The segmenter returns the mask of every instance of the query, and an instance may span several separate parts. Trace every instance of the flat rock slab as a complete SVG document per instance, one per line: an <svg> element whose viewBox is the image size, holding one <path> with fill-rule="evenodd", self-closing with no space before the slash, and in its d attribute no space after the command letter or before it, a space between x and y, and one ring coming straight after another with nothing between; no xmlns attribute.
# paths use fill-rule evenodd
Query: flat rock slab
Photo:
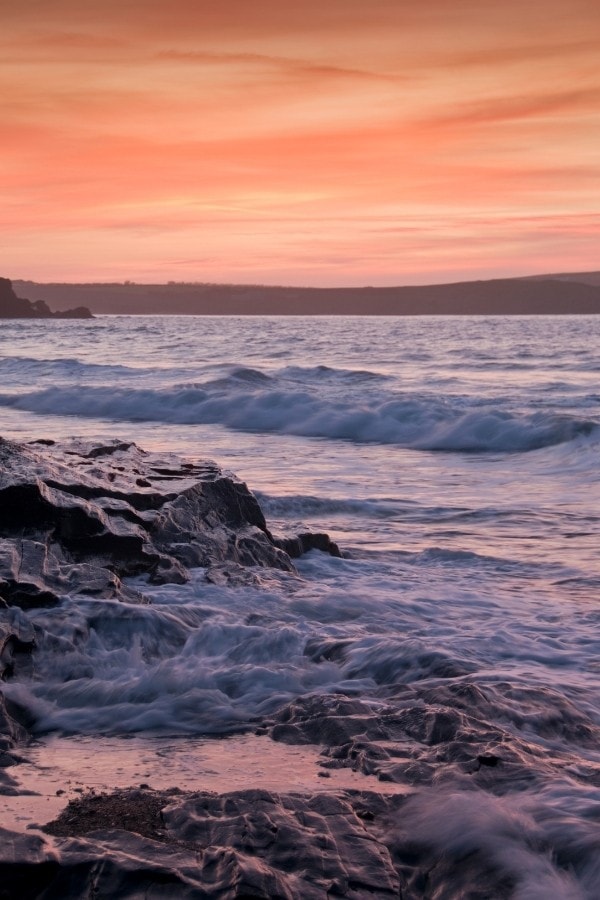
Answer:
<svg viewBox="0 0 600 900"><path fill-rule="evenodd" d="M337 896L357 900L400 896L400 878L389 851L373 823L379 810L389 812L402 804L402 798L387 799L372 794L280 794L257 789L220 794L205 792L190 794L129 789L106 794L90 794L70 803L60 817L43 830L54 837L54 842L39 835L0 834L0 878L2 885L20 896L49 898L84 897L113 897L274 898L321 900Z"/></svg>
<svg viewBox="0 0 600 900"><path fill-rule="evenodd" d="M497 853L493 842L477 841L477 825L468 825L469 796L465 798L466 819L454 853L445 853L436 836L440 819L449 816L448 797L435 792L428 796L384 796L375 792L354 791L312 794L250 790L225 793L165 791L126 789L104 794L88 794L73 802L40 834L23 835L0 829L0 884L5 896L51 900L83 898L195 898L199 900L332 900L337 897L350 900L443 898L447 900L508 900L515 895L520 879L510 859ZM445 827L453 832L452 817Z"/></svg>

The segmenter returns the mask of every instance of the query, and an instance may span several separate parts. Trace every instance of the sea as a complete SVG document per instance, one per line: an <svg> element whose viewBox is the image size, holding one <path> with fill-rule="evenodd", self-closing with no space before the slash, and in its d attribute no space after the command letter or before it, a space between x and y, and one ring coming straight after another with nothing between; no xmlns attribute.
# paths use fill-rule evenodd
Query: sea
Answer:
<svg viewBox="0 0 600 900"><path fill-rule="evenodd" d="M252 772L251 737L256 725L296 699L319 695L361 698L375 709L405 703L406 697L470 697L460 712L501 738L487 764L501 765L504 750L527 760L526 771L479 788L446 759L430 760L431 779L397 787L410 792L415 833L426 833L442 854L485 851L515 884L515 898L599 898L600 894L600 316L430 317L102 317L78 321L4 321L0 331L0 435L18 441L71 438L133 440L143 449L172 451L191 460L210 459L242 478L257 496L272 532L327 531L343 550L341 560L313 550L297 562L298 576L265 572L259 584L234 587L207 584L198 570L186 585L143 586L152 603L143 607L65 597L59 608L26 613L51 637L36 650L34 671L2 687L30 711L37 739L37 764L52 752L53 765L76 747L70 777L105 749L112 777L158 777L150 758L154 748L169 746L167 781L184 786L190 783L190 755L211 747L207 778L226 768L228 780L274 777L275 762ZM266 738L272 762L290 750ZM294 768L286 761L277 786L284 787Z"/></svg>

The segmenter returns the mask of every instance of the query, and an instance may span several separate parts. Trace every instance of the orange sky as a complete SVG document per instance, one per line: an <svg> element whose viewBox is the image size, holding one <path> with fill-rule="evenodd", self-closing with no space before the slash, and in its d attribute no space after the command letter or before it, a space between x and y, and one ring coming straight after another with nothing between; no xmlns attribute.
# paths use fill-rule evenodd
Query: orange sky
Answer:
<svg viewBox="0 0 600 900"><path fill-rule="evenodd" d="M517 274L600 269L600 6L596 0L423 0L419 3L402 0L239 0L0 0L0 275L38 280L185 280L327 285L423 283Z"/></svg>

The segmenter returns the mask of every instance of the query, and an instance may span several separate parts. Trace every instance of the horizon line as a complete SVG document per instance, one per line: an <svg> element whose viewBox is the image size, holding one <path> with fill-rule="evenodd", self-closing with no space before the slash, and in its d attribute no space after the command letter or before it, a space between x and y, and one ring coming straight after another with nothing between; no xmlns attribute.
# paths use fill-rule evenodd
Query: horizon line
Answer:
<svg viewBox="0 0 600 900"><path fill-rule="evenodd" d="M343 290L389 290L405 288L421 288L503 281L568 278L570 276L592 275L599 274L600 270L591 269L565 272L548 272L523 275L510 275L487 278L470 278L453 281L429 282L416 284L404 283L396 283L388 285L361 284L357 285L333 285L325 286L302 284L273 284L258 282L203 281L197 280L190 281L170 279L166 281L137 281L132 279L99 281L95 280L89 281L40 281L29 278L15 277L8 279L15 282L43 285L92 285L149 287L154 286L180 286L245 287L290 290L332 291Z"/></svg>

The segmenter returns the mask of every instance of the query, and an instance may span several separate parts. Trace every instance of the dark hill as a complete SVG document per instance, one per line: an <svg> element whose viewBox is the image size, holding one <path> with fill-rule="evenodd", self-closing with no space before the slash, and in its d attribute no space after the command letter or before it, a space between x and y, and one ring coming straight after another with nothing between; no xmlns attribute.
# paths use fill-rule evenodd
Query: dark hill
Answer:
<svg viewBox="0 0 600 900"><path fill-rule="evenodd" d="M584 283L592 285L600 286L600 271L589 271L591 272L573 273L558 273L547 275L541 275L527 276L526 280L534 280L549 279L565 281L572 281Z"/></svg>
<svg viewBox="0 0 600 900"><path fill-rule="evenodd" d="M51 303L58 308L75 300L84 302L97 314L297 315L441 315L600 314L600 285L585 282L582 275L505 279L422 286L335 288L317 288L189 283L147 284L125 283L97 284L39 284L32 282L17 282L34 300Z"/></svg>

